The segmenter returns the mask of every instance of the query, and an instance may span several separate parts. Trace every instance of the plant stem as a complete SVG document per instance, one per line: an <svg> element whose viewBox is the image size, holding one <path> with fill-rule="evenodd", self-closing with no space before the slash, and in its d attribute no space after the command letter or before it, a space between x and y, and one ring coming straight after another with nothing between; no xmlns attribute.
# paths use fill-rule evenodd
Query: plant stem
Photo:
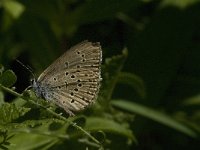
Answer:
<svg viewBox="0 0 200 150"><path fill-rule="evenodd" d="M19 97L28 101L33 104L38 106L44 109L57 118L66 122L67 122L77 129L84 133L86 135L92 140L99 145L100 145L100 142L94 137L89 133L86 131L81 127L77 125L75 125L77 124L73 122L68 120L64 117L56 113L50 109L45 107L42 105L38 103L37 104L33 98L28 98L23 96L23 94L20 94L16 92L11 89L4 86L0 84L0 88L4 90L9 93L10 93L15 96Z"/></svg>
<svg viewBox="0 0 200 150"><path fill-rule="evenodd" d="M11 89L4 86L0 84L0 88L1 88L5 91L12 94L13 95L19 97L23 97L23 95L16 92Z"/></svg>

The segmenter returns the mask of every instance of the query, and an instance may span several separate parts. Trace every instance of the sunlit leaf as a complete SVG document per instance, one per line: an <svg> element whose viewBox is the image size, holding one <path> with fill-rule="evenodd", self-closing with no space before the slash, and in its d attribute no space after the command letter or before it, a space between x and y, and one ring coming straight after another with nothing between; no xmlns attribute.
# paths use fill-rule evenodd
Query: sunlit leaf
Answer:
<svg viewBox="0 0 200 150"><path fill-rule="evenodd" d="M12 15L13 18L17 18L23 13L25 9L24 5L15 0L6 0L3 2L3 6L7 12L11 15Z"/></svg>
<svg viewBox="0 0 200 150"><path fill-rule="evenodd" d="M199 107L200 103L200 95L196 95L196 96L191 97L187 99L182 103L185 105L196 105L197 106L198 105Z"/></svg>
<svg viewBox="0 0 200 150"><path fill-rule="evenodd" d="M166 6L164 7L169 6L176 6L180 8L185 8L198 2L200 1L198 0L163 0L161 4L162 7Z"/></svg>

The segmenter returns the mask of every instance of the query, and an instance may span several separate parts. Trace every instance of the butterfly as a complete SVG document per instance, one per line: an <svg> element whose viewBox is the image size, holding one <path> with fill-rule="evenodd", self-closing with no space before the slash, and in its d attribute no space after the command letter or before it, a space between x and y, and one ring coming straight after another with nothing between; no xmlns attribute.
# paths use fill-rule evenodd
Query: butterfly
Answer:
<svg viewBox="0 0 200 150"><path fill-rule="evenodd" d="M101 78L101 73L102 51L101 46L99 42L94 43L86 41L84 41L69 49L65 53L52 63L49 67L44 70L38 78L33 79L32 83L32 87L37 97L43 98L54 103L58 106L62 108L71 116L73 116L75 112L81 111L91 104L95 102L99 91Z"/></svg>

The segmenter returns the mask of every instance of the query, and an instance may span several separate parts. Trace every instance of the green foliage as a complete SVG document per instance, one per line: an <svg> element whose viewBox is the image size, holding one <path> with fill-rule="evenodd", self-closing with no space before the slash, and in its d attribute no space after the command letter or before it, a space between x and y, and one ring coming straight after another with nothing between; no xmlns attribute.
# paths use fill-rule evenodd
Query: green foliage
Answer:
<svg viewBox="0 0 200 150"><path fill-rule="evenodd" d="M16 102L22 100L17 98L13 104L5 103L1 105L0 111L0 115L2 119L0 122L2 131L6 131L7 135L15 133L16 135L9 141L15 142L19 142L17 139L23 140L24 137L27 138L23 133L38 134L38 137L36 135L30 136L30 138L33 138L29 144L27 141L26 145L22 145L27 149L36 148L42 147L48 145L48 147L54 146L58 143L58 139L68 140L72 140L75 138L82 138L81 143L89 146L96 147L100 147L92 141L86 135L86 137L81 134L81 130L77 131L74 125L70 123L72 121L78 125L78 129L83 128L87 132L99 135L101 130L102 135L111 134L116 134L127 138L127 140L136 142L136 139L133 134L128 125L128 119L124 119L127 114L122 114L120 121L116 119L116 112L112 112L110 118L108 115L106 118L106 114L113 111L109 103L115 86L118 80L118 76L122 67L127 56L127 50L124 50L122 55L114 56L112 58L106 59L106 63L103 67L103 76L102 89L99 98L99 102L103 104L101 104L101 108L103 108L97 116L100 117L81 117L69 118L69 122L66 119L66 123L61 117L60 119L58 114L53 113L54 109L52 108L48 109L48 103L44 103L45 101L41 100L35 103L33 98L24 93L23 96L5 87L6 84L2 84L1 88L15 95L27 100L27 103ZM2 81L7 81L7 78L13 78L13 75L5 76L4 74L12 71L6 70L1 77ZM105 142L109 140L105 135L100 140L104 144L112 145ZM31 115L34 111L34 109L41 109L38 116ZM50 139L43 138L40 136L51 136ZM30 102L36 105L36 107L29 104ZM16 146L14 149L20 149L21 147ZM42 108L46 109L46 113L42 110ZM2 146L4 146L6 142L2 142ZM49 143L55 143L50 146ZM38 139L40 139L40 143L38 143ZM40 108L37 108L37 104ZM8 83L6 82L0 82L3 83ZM51 113L53 114L48 114L48 112ZM106 105L108 105L106 110ZM37 140L33 140L36 138Z"/></svg>
<svg viewBox="0 0 200 150"><path fill-rule="evenodd" d="M4 102L4 94L1 90L0 93L0 107Z"/></svg>
<svg viewBox="0 0 200 150"><path fill-rule="evenodd" d="M116 86L118 79L119 74L123 66L125 60L127 56L127 49L124 49L122 55L113 56L112 58L108 58L105 60L105 64L106 65L102 66L102 72L104 72L102 76L103 79L100 96L102 102L105 102L104 106L108 105L109 101L110 100L115 86Z"/></svg>
<svg viewBox="0 0 200 150"><path fill-rule="evenodd" d="M136 140L131 130L127 128L125 124L124 125L112 120L107 119L103 118L91 117L92 118L88 118L87 121L85 128L86 130L91 131L104 131L110 133L116 133L120 135L122 135L129 138L130 140L134 140L136 143Z"/></svg>
<svg viewBox="0 0 200 150"><path fill-rule="evenodd" d="M120 83L131 86L138 94L141 98L145 98L146 94L145 86L142 79L136 75L132 73L124 72L120 72L118 76L118 83Z"/></svg>
<svg viewBox="0 0 200 150"><path fill-rule="evenodd" d="M9 87L13 86L17 79L17 78L13 71L11 70L7 70L4 72L3 73L0 77L0 84L5 85L3 86Z"/></svg>
<svg viewBox="0 0 200 150"><path fill-rule="evenodd" d="M0 124L3 125L8 124L12 122L25 114L31 109L29 108L17 107L13 104L10 104L6 103L2 105L1 104L0 113L1 119Z"/></svg>
<svg viewBox="0 0 200 150"><path fill-rule="evenodd" d="M2 6L5 10L6 11L12 16L12 17L17 19L23 12L25 8L24 7L22 4L14 0L3 0L1 6L2 4Z"/></svg>
<svg viewBox="0 0 200 150"><path fill-rule="evenodd" d="M183 0L181 1L177 0L179 1L169 0L163 0L162 4L160 5L164 6L173 5L171 6L176 6L180 8L184 8L188 7L188 6L196 3L197 2L199 1L197 0Z"/></svg>
<svg viewBox="0 0 200 150"><path fill-rule="evenodd" d="M179 122L175 119L174 119L167 115L161 112L157 111L154 110L138 104L137 103L129 102L122 100L115 100L117 101L112 101L112 103L113 105L125 110L138 114L151 119L165 125L180 131L188 135L188 136L195 137L197 136L195 132L191 129L189 128L185 125Z"/></svg>

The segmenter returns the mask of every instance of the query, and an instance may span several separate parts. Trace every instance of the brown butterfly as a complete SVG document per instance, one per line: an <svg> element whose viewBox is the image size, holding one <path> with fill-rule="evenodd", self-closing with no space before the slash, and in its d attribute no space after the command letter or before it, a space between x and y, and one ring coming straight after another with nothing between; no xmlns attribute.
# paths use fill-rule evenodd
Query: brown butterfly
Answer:
<svg viewBox="0 0 200 150"><path fill-rule="evenodd" d="M99 42L95 43L84 41L71 48L67 51L50 65L38 78L33 80L32 86L37 96L53 102L57 105L65 110L68 114L72 116L76 112L82 110L89 105L95 102L100 86L101 76L101 72L102 50Z"/></svg>

